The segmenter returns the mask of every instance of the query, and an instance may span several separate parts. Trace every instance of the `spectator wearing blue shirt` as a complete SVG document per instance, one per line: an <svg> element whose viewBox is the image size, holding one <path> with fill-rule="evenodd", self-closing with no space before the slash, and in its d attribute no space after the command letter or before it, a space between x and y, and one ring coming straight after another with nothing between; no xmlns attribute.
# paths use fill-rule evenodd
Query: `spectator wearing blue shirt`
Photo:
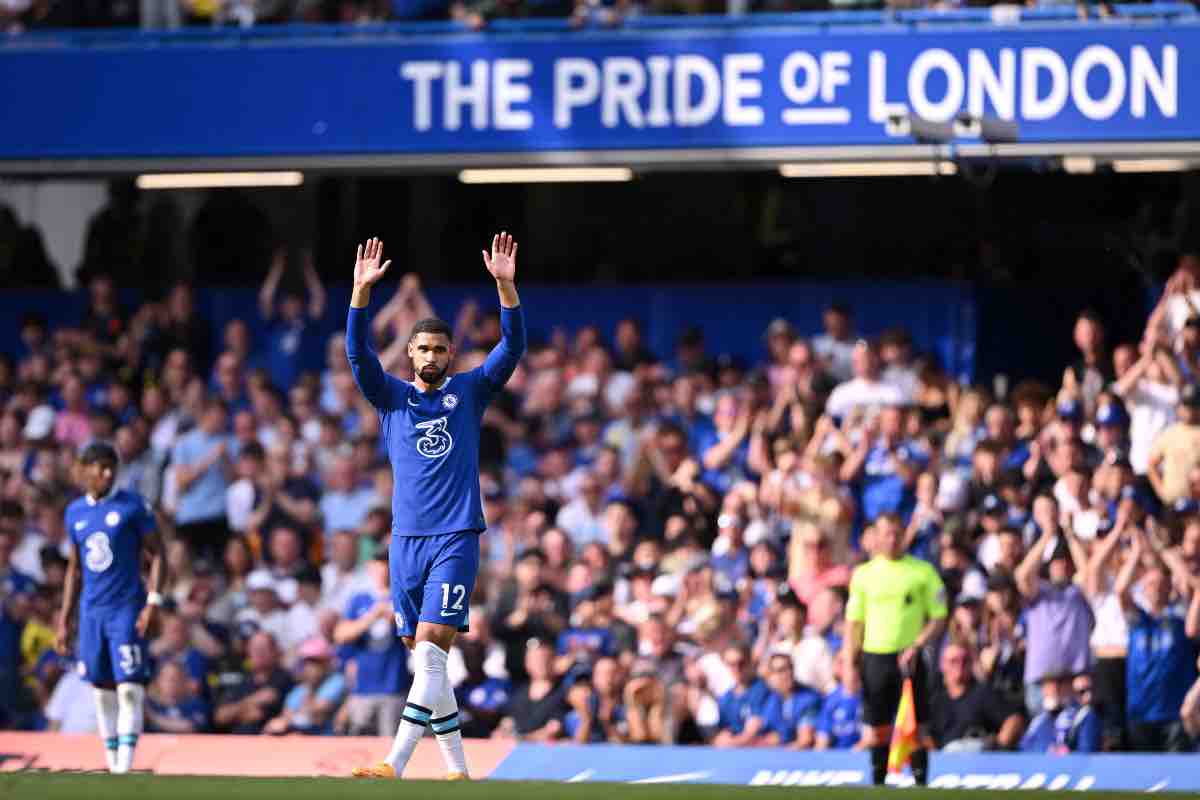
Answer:
<svg viewBox="0 0 1200 800"><path fill-rule="evenodd" d="M746 650L740 647L728 647L723 654L722 659L727 668L735 675L735 686L718 699L718 731L712 741L713 745L719 747L742 747L752 745L766 729L762 714L769 692L765 684L755 676L753 664Z"/></svg>
<svg viewBox="0 0 1200 800"><path fill-rule="evenodd" d="M21 651L20 646L26 618L29 614L30 598L37 587L33 579L11 567L11 557L17 537L16 532L9 529L0 529L0 696L7 699L0 704L0 727L6 727L15 721L10 717L15 704L8 698L16 698L20 689Z"/></svg>
<svg viewBox="0 0 1200 800"><path fill-rule="evenodd" d="M191 694L201 695L205 694L210 666L209 659L194 646L191 627L188 621L178 614L172 604L163 608L160 626L161 634L149 645L149 655L152 663L160 669L168 663L176 663L184 669L190 684Z"/></svg>
<svg viewBox="0 0 1200 800"><path fill-rule="evenodd" d="M718 518L718 535L713 545L711 563L715 577L718 576L719 585L740 589L743 582L748 578L750 570L750 556L745 544L744 535L745 521L739 514L723 513Z"/></svg>
<svg viewBox="0 0 1200 800"><path fill-rule="evenodd" d="M811 749L815 741L815 732L821 708L821 698L816 692L795 682L792 657L783 653L775 653L767 661L766 685L770 691L762 708L763 732L756 743L767 746L787 746L792 749Z"/></svg>
<svg viewBox="0 0 1200 800"><path fill-rule="evenodd" d="M905 413L901 407L893 405L882 409L877 419L878 435L873 437L869 429L842 467L841 478L845 481L859 480L861 498L860 505L865 519L872 520L885 513L898 513L906 523L916 505L915 485L918 476L928 463L928 456L916 444L903 438Z"/></svg>
<svg viewBox="0 0 1200 800"><path fill-rule="evenodd" d="M326 294L313 265L311 253L306 251L303 255L303 280L309 296L307 310L304 305L304 299L298 288L287 286L280 292L280 283L284 276L286 260L280 249L274 256L271 267L259 291L259 307L262 318L270 324L265 359L272 385L283 392L290 389L310 359L312 331L309 320L319 320L324 313ZM276 293L283 295L276 306Z"/></svg>
<svg viewBox="0 0 1200 800"><path fill-rule="evenodd" d="M332 647L325 639L318 636L307 640L300 646L298 654L301 661L300 680L289 692L284 701L282 713L268 722L264 729L264 734L279 735L291 733L314 735L328 735L332 733L332 720L341 704L346 692L346 683L342 673L332 669L335 652Z"/></svg>
<svg viewBox="0 0 1200 800"><path fill-rule="evenodd" d="M817 724L814 745L814 750L845 749L863 750L862 737L863 724L862 717L861 685L850 686L843 680L849 676L845 668L845 660L840 651L833 657L838 674L836 686L823 698ZM851 670L849 677L856 679L857 675Z"/></svg>
<svg viewBox="0 0 1200 800"><path fill-rule="evenodd" d="M224 403L211 398L205 403L198 426L180 438L173 447L171 460L178 496L175 518L178 535L188 543L194 555L205 553L215 560L223 551L228 532L225 517L225 494L229 479L231 442L226 432L227 413Z"/></svg>
<svg viewBox="0 0 1200 800"><path fill-rule="evenodd" d="M511 682L506 679L489 676L484 667L488 651L482 632L488 627L486 617L480 612L472 612L470 620L471 630L469 636L461 637L456 644L462 654L466 677L454 690L459 710L460 724L465 738L489 738L498 725L513 690Z"/></svg>
<svg viewBox="0 0 1200 800"><path fill-rule="evenodd" d="M695 455L703 454L703 444L715 437L716 429L710 416L698 410L697 403L699 393L695 377L686 373L677 377L672 384L672 392L673 410L666 420L676 424L684 431L689 451Z"/></svg>
<svg viewBox="0 0 1200 800"><path fill-rule="evenodd" d="M725 493L738 482L753 477L749 465L749 437L752 411L747 401L740 399L732 392L724 392L718 396L713 417L714 431L702 437L698 443L703 468L702 481L715 491Z"/></svg>
<svg viewBox="0 0 1200 800"><path fill-rule="evenodd" d="M210 708L195 692L185 668L180 662L166 661L159 668L145 705L146 728L148 732L179 734L207 733L210 728Z"/></svg>
<svg viewBox="0 0 1200 800"><path fill-rule="evenodd" d="M345 649L349 673L352 677L352 686L346 709L351 734L393 736L399 722L405 700L404 693L411 681L407 668L407 653L397 633L389 586L388 544L385 540L378 547L367 567L369 587L353 596L348 603L344 617L335 627L334 643Z"/></svg>
<svg viewBox="0 0 1200 800"><path fill-rule="evenodd" d="M564 734L577 743L622 743L628 741L629 731L623 694L623 671L615 658L605 656L597 660L593 666L590 681L577 683L568 693L567 700L572 709L564 718Z"/></svg>
<svg viewBox="0 0 1200 800"><path fill-rule="evenodd" d="M335 458L326 478L324 490L319 505L326 530L357 529L361 527L367 515L380 501L372 487L361 483L353 459L347 456Z"/></svg>
<svg viewBox="0 0 1200 800"><path fill-rule="evenodd" d="M1060 755L1073 752L1090 753L1099 751L1103 724L1099 715L1091 704L1091 678L1087 675L1078 676L1078 693L1070 675L1051 675L1042 680L1043 711L1034 717L1020 743L1020 750L1027 753Z"/></svg>
<svg viewBox="0 0 1200 800"><path fill-rule="evenodd" d="M1200 635L1200 593L1194 592L1185 621L1178 608L1170 606L1171 582L1156 545L1141 530L1134 529L1133 550L1118 574L1114 588L1129 625L1129 643L1126 661L1127 713L1129 739L1132 749L1139 751L1180 751L1188 748L1180 714L1184 699L1196 676L1196 640ZM1151 566L1145 570L1140 582L1144 606L1139 606L1133 601L1132 590L1136 572L1145 558L1151 559Z"/></svg>

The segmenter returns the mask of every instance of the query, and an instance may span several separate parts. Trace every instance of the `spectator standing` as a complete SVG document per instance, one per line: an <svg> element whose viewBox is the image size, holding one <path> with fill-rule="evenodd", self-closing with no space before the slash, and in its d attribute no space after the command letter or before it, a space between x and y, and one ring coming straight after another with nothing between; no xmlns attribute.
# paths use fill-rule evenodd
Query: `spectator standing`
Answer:
<svg viewBox="0 0 1200 800"><path fill-rule="evenodd" d="M1147 475L1158 496L1164 503L1172 504L1188 495L1188 476L1193 468L1200 466L1200 385L1189 383L1179 389L1179 403L1176 409L1176 422L1158 434L1151 447L1147 463Z"/></svg>
<svg viewBox="0 0 1200 800"><path fill-rule="evenodd" d="M303 280L309 295L307 309L299 290L290 286L280 287L286 265L286 259L283 250L277 250L259 292L259 309L263 319L269 324L265 360L272 385L283 392L290 390L305 365L311 350L311 321L319 320L324 313L326 294L313 265L311 253L307 251L303 254ZM282 294L277 306L275 294Z"/></svg>
<svg viewBox="0 0 1200 800"><path fill-rule="evenodd" d="M207 554L214 557L222 553L228 534L225 499L229 475L230 441L225 431L226 409L220 401L210 400L205 403L199 425L195 429L181 437L172 450L172 465L178 496L175 518L178 535L188 543L193 555Z"/></svg>
<svg viewBox="0 0 1200 800"><path fill-rule="evenodd" d="M1193 593L1186 617L1169 604L1172 591L1170 578L1154 545L1140 530L1134 530L1133 551L1117 576L1115 590L1128 620L1130 637L1127 661L1127 714L1131 747L1139 751L1181 751L1187 748L1179 712L1189 688L1196 678L1196 641L1200 636L1200 592ZM1136 605L1132 592L1134 581L1144 559L1150 560L1140 580L1143 605Z"/></svg>
<svg viewBox="0 0 1200 800"><path fill-rule="evenodd" d="M839 381L848 381L854 373L853 364L855 341L850 309L846 306L834 303L824 311L822 318L823 334L813 337L812 346L818 355L824 360L831 375Z"/></svg>
<svg viewBox="0 0 1200 800"><path fill-rule="evenodd" d="M1042 708L1040 684L1044 676L1057 673L1076 674L1090 671L1091 656L1089 642L1093 620L1091 607L1081 587L1072 580L1074 565L1069 549L1056 528L1046 527L1037 541L1030 549L1015 574L1017 588L1026 603L1025 622L1027 648L1024 677L1026 684L1026 708L1030 714L1037 714Z"/></svg>

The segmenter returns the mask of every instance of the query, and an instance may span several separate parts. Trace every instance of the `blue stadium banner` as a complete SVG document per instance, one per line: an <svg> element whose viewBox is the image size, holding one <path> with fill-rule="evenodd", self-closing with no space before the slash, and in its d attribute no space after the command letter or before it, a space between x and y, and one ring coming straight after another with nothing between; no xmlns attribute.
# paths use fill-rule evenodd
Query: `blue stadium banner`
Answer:
<svg viewBox="0 0 1200 800"><path fill-rule="evenodd" d="M885 131L887 116L911 111L932 121L947 120L964 110L1015 120L1026 142L1166 141L1200 138L1200 26L1160 22L1142 25L909 27L884 25L823 31L797 27L548 33L509 33L372 37L225 43L209 41L48 47L9 42L0 49L0 96L4 96L5 124L0 127L0 159L113 157L331 156L439 153L531 153L574 150L725 149L909 143Z"/></svg>
<svg viewBox="0 0 1200 800"><path fill-rule="evenodd" d="M492 779L626 782L639 783L706 783L768 786L863 786L871 782L867 752L830 751L818 752L775 749L716 749L705 747L678 747L579 745L543 746L519 743L491 775ZM1200 775L1194 755L1135 755L1117 754L1053 756L1003 753L963 754L932 754L930 786L942 788L1145 791L1200 791ZM889 777L889 783L908 784L912 780L907 775Z"/></svg>

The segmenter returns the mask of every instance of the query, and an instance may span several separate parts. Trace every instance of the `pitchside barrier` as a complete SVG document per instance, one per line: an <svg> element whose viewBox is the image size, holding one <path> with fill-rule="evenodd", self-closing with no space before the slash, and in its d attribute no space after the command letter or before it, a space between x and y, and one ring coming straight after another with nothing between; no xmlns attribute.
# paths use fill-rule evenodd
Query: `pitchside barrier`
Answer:
<svg viewBox="0 0 1200 800"><path fill-rule="evenodd" d="M867 755L862 752L800 752L777 749L717 749L700 747L537 745L485 740L465 740L467 760L476 776L502 780L599 781L642 783L706 783L744 785L843 786L865 785L869 781ZM935 754L931 760L931 786L946 788L1090 790L1200 791L1200 771L1196 756L1115 754L1059 756L1012 754ZM147 735L139 743L134 770L165 774L271 776L346 776L353 766L375 761L388 745L388 739L357 737L263 737ZM26 770L102 770L102 747L94 735L0 733L0 772ZM411 778L437 778L444 774L440 753L431 738L421 742L406 773ZM902 784L910 781L905 775L890 780Z"/></svg>

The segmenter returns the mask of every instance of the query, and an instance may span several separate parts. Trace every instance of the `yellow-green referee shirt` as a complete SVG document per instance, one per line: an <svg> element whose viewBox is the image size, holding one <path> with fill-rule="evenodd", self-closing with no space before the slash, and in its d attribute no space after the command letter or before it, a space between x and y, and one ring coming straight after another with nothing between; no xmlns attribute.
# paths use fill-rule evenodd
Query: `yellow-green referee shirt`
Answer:
<svg viewBox="0 0 1200 800"><path fill-rule="evenodd" d="M948 616L944 584L929 562L907 555L895 560L878 556L856 568L850 583L846 620L864 623L863 651L868 653L881 654L897 653L913 645L928 619L939 619Z"/></svg>

